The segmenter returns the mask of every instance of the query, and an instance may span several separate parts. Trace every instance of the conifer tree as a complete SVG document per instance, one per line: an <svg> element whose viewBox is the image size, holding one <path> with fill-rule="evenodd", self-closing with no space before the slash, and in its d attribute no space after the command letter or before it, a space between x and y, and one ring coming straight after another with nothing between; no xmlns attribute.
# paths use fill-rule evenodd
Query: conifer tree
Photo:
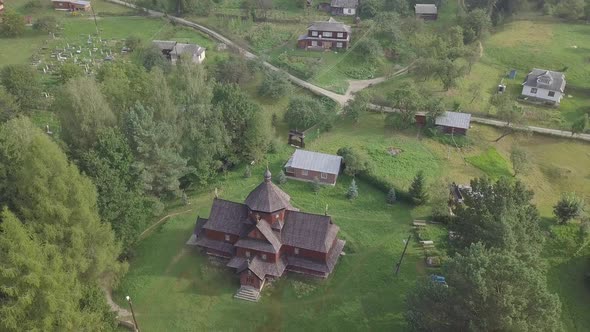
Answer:
<svg viewBox="0 0 590 332"><path fill-rule="evenodd" d="M351 200L356 199L358 196L358 188L356 184L355 179L353 178L347 192L346 196Z"/></svg>
<svg viewBox="0 0 590 332"><path fill-rule="evenodd" d="M287 178L286 175L283 170L281 170L278 177L278 183L281 184L285 184L287 182Z"/></svg>
<svg viewBox="0 0 590 332"><path fill-rule="evenodd" d="M426 202L427 198L427 194L425 190L425 181L424 174L421 169L416 175L411 184L409 191L410 196L416 205L420 205Z"/></svg>
<svg viewBox="0 0 590 332"><path fill-rule="evenodd" d="M319 180L318 177L314 177L312 184L312 188L315 193L318 193L321 189L321 185Z"/></svg>
<svg viewBox="0 0 590 332"><path fill-rule="evenodd" d="M392 187L389 191L387 195L386 200L388 204L393 204L397 201L395 189Z"/></svg>

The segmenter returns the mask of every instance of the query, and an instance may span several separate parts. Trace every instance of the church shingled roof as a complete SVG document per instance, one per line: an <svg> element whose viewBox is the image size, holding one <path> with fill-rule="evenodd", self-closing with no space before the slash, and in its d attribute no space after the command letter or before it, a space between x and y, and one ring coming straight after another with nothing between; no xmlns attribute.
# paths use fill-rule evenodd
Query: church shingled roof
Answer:
<svg viewBox="0 0 590 332"><path fill-rule="evenodd" d="M246 198L245 203L251 210L261 212L270 213L284 209L291 209L292 207L289 202L291 197L283 191L271 181L270 171L267 169L265 173L265 180L252 191Z"/></svg>

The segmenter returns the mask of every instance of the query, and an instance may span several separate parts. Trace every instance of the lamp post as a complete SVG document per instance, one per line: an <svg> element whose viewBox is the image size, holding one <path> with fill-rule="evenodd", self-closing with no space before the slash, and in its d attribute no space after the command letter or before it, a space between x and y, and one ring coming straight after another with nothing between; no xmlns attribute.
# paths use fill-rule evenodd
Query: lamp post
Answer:
<svg viewBox="0 0 590 332"><path fill-rule="evenodd" d="M402 262L404 257L409 243L411 238L411 234L410 233L407 240L404 240L405 244L405 246L399 261L396 265L395 275L397 276L399 272L401 265Z"/></svg>
<svg viewBox="0 0 590 332"><path fill-rule="evenodd" d="M126 296L126 300L127 300L130 306L131 311L135 329L138 332L140 332L139 326L138 326L136 318L134 312L131 299L130 296Z"/></svg>

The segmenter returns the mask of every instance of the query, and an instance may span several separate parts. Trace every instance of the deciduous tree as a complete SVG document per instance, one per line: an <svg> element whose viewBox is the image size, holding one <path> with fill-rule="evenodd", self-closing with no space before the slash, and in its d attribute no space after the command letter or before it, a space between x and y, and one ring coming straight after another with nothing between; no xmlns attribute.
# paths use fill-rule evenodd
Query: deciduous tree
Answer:
<svg viewBox="0 0 590 332"><path fill-rule="evenodd" d="M62 126L62 137L71 148L82 151L91 148L97 140L99 131L116 125L116 118L100 90L94 79L85 77L79 77L69 80L61 89L56 97L52 107L58 115Z"/></svg>
<svg viewBox="0 0 590 332"><path fill-rule="evenodd" d="M530 157L527 152L527 151L523 149L516 146L513 146L510 153L510 160L511 160L514 172L514 176L521 174L525 172L529 169L531 164Z"/></svg>
<svg viewBox="0 0 590 332"><path fill-rule="evenodd" d="M2 15L2 20L0 20L0 36L7 37L15 37L19 36L23 34L25 29L25 24L24 17L11 9L6 9Z"/></svg>
<svg viewBox="0 0 590 332"><path fill-rule="evenodd" d="M39 105L39 100L41 96L41 83L39 75L35 69L35 68L29 65L22 64L18 65L7 65L0 71L0 81L7 91L15 97L17 102L23 111L29 111L35 108Z"/></svg>
<svg viewBox="0 0 590 332"><path fill-rule="evenodd" d="M584 202L581 198L577 197L575 193L564 193L560 199L554 207L553 211L557 219L560 224L566 224L569 220L577 218L582 214L584 207Z"/></svg>
<svg viewBox="0 0 590 332"><path fill-rule="evenodd" d="M341 156L343 160L344 166L344 171L347 175L354 176L367 171L370 167L368 156L358 150L358 149L350 147L342 147L337 151L337 155Z"/></svg>

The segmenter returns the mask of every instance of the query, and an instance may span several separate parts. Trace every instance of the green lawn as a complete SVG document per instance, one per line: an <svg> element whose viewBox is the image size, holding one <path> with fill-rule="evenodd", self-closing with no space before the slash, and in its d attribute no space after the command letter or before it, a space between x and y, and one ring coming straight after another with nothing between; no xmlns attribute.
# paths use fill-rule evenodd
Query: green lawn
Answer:
<svg viewBox="0 0 590 332"><path fill-rule="evenodd" d="M139 322L144 331L174 330L178 331L201 330L303 330L404 330L404 323L402 315L404 290L411 286L422 269L422 255L413 243L410 247L399 276L394 278L392 274L393 265L403 249L403 240L409 234L412 217L408 208L402 205L391 207L385 204L385 195L359 181L359 199L350 203L343 195L351 179L342 176L337 186L323 188L319 194L313 194L309 183L291 181L282 187L289 193L295 206L309 212L323 213L326 203L334 220L341 228L340 236L347 240L346 256L342 257L332 276L326 280L309 279L290 274L265 289L261 303L253 304L235 300L231 297L239 286L237 276L229 269L214 265L194 248L185 248L184 243L189 237L197 215L207 216L212 198L211 192L198 195L192 199L193 213L172 219L137 246L137 257L131 264L130 271L116 292L117 301L123 304L123 297L128 294L133 296ZM240 201L260 182L263 166L253 168L253 178L244 179L240 170L231 173L218 184L223 198ZM276 174L290 151L271 157L271 169Z"/></svg>
<svg viewBox="0 0 590 332"><path fill-rule="evenodd" d="M478 155L466 158L467 162L478 168L483 171L486 175L493 179L497 179L501 177L511 177L510 167L507 162L498 152L495 148L490 148L486 151Z"/></svg>
<svg viewBox="0 0 590 332"><path fill-rule="evenodd" d="M351 202L343 197L351 179L341 175L336 186L323 188L319 194L313 194L310 184L292 181L282 186L291 195L294 206L308 212L323 213L326 205L335 222L341 227L341 237L347 240L345 253L329 280L318 280L289 275L267 288L260 303L254 304L233 300L232 296L239 285L237 277L230 269L214 265L195 249L183 246L191 233L197 215L208 216L214 186L219 188L221 197L242 202L248 193L259 183L264 163L252 168L252 178L243 179L243 167L218 178L218 182L191 197L190 213L170 219L139 244L128 274L114 294L120 304L126 294L133 296L140 326L145 331L176 330L310 330L383 330L406 331L403 316L405 294L419 276L435 272L424 267L425 252L413 240L399 277L391 277L393 265L403 249L403 241L411 232L410 222L415 218L428 218L428 207L413 209L404 205L387 206L383 193L359 180L359 199ZM465 156L493 160L506 159L513 144L517 144L530 153L534 166L522 179L536 194L535 198L548 231L558 234L548 241L546 257L549 264L549 283L552 290L558 293L563 304L563 320L568 331L586 331L590 325L590 319L586 314L590 308L590 293L583 288L582 277L587 268L587 260L570 253L577 243L566 246L561 243L571 241L576 228L551 227L551 207L563 190L575 190L588 199L590 195L590 155L587 144L539 136L511 135L496 143L489 143L501 133L493 128L475 126L470 131L474 144L460 151L429 139L415 139L416 132L396 133L384 128L381 114L364 115L358 125L340 119L333 130L308 143L308 149L333 153L341 146L352 145L365 150L384 176L392 176L402 186L407 185L417 169L425 169L429 183L440 178L465 183L472 177L485 175L483 171L464 161ZM432 237L437 244L434 254L444 252L447 234L444 227L430 225L424 236ZM293 149L286 147L278 153L269 157L271 169L275 176ZM389 147L398 147L405 151L393 158L382 152ZM493 172L510 172L505 161L501 166L493 168Z"/></svg>

